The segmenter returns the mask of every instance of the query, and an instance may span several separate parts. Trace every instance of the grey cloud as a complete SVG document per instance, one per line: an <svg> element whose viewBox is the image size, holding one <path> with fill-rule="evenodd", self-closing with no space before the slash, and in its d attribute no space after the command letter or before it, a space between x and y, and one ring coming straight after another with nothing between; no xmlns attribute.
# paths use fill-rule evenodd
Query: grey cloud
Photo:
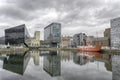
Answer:
<svg viewBox="0 0 120 80"><path fill-rule="evenodd" d="M28 10L35 10L49 8L55 8L57 10L64 10L62 11L67 10L72 10L76 8L84 9L85 8L92 8L97 6L101 6L99 5L103 4L104 0L91 0L93 1L89 0L84 1L86 0L34 0L36 1L32 0L9 0L8 3L12 3L17 4L15 5L23 9Z"/></svg>
<svg viewBox="0 0 120 80"><path fill-rule="evenodd" d="M5 29L9 27L9 26L0 25L0 29Z"/></svg>
<svg viewBox="0 0 120 80"><path fill-rule="evenodd" d="M120 6L119 2L114 2L112 3L105 4L107 5L103 7L97 11L96 10L96 15L94 16L98 19L102 19L105 20L114 18L120 16L119 14L120 12L120 8L119 10Z"/></svg>
<svg viewBox="0 0 120 80"><path fill-rule="evenodd" d="M12 3L19 7L20 8L28 11L32 11L40 9L49 8L50 7L51 8L54 4L54 0L49 0L51 1L47 0L9 0L8 3Z"/></svg>
<svg viewBox="0 0 120 80"><path fill-rule="evenodd" d="M115 17L118 17L120 12L119 7L120 7L120 3L116 1L100 0L64 0L8 0L6 5L1 7L0 8L0 16L4 16L4 18L8 17L13 19L17 21L17 24L22 21L23 21L30 26L35 30L40 29L42 29L53 21L58 22L59 22L63 25L61 26L66 28L70 28L74 27L79 29L77 30L81 30L81 27L83 28L82 30L86 30L86 32L90 30L86 29L86 28L90 27L103 26L109 26L109 20ZM51 12L52 14L52 10L51 9L55 10L57 15L57 18L53 18L54 16L53 14L52 16L48 13ZM62 34L67 34L72 35L70 34L75 34L76 31L72 31L68 33L69 32L63 31L64 33ZM50 15L48 19L44 16L48 16L46 15ZM101 31L101 29L103 28L99 27ZM63 14L66 13L65 15ZM6 23L8 23L7 21ZM13 5L10 5L11 4Z"/></svg>
<svg viewBox="0 0 120 80"><path fill-rule="evenodd" d="M39 29L39 28L43 28L47 25L40 23L39 24L35 24L34 27L34 28Z"/></svg>
<svg viewBox="0 0 120 80"><path fill-rule="evenodd" d="M31 14L30 13L19 8L15 6L9 5L5 6L4 6L0 8L0 15L3 16L10 18L12 18L16 20L23 20L27 21L35 18L35 16L31 16Z"/></svg>

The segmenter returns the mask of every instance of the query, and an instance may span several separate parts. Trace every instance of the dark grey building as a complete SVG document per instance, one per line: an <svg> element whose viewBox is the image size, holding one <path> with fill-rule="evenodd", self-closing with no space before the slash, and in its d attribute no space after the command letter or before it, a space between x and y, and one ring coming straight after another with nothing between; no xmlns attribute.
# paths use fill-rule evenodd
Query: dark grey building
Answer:
<svg viewBox="0 0 120 80"><path fill-rule="evenodd" d="M86 37L87 37L85 33L77 33L79 34L75 34L73 37L73 44L75 47L80 46L85 46L86 44Z"/></svg>
<svg viewBox="0 0 120 80"><path fill-rule="evenodd" d="M110 23L111 25L111 47L114 48L120 48L120 17L114 19L112 19Z"/></svg>
<svg viewBox="0 0 120 80"><path fill-rule="evenodd" d="M61 24L59 23L51 23L51 24L44 28L44 36L45 44L49 46L50 47L56 47L60 45L61 39Z"/></svg>
<svg viewBox="0 0 120 80"><path fill-rule="evenodd" d="M61 60L60 56L57 51L50 51L48 55L46 56L44 56L43 63L43 68L49 75L54 76L60 76L61 74Z"/></svg>
<svg viewBox="0 0 120 80"><path fill-rule="evenodd" d="M11 45L16 45L25 43L25 40L29 38L30 36L26 28L25 24L23 24L12 28L6 29L5 30L5 44L9 44L8 43Z"/></svg>

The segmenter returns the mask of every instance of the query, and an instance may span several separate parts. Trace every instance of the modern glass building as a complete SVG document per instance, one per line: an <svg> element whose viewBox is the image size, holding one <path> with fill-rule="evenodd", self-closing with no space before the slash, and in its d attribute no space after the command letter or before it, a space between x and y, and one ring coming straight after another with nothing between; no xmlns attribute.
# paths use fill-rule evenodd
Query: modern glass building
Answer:
<svg viewBox="0 0 120 80"><path fill-rule="evenodd" d="M25 39L28 39L30 36L26 28L25 24L23 24L12 28L6 29L5 30L5 44L9 44L8 43L11 45L16 45L25 43Z"/></svg>
<svg viewBox="0 0 120 80"><path fill-rule="evenodd" d="M111 48L120 48L120 17L118 18L112 19L110 23L111 25Z"/></svg>
<svg viewBox="0 0 120 80"><path fill-rule="evenodd" d="M51 23L51 24L44 28L44 39L46 44L51 47L56 47L60 45L61 39L61 24L59 23Z"/></svg>

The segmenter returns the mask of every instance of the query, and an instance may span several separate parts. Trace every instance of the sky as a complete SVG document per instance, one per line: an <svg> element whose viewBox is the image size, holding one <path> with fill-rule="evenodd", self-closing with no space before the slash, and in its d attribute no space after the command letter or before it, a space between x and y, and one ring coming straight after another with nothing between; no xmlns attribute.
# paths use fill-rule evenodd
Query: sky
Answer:
<svg viewBox="0 0 120 80"><path fill-rule="evenodd" d="M110 20L112 19L120 16L120 0L0 0L0 36L4 36L4 29L5 29L19 25L24 24L25 24L28 29L31 36L33 36L35 30L40 31L41 31L41 39L43 39L44 33L44 27L45 27L51 23L53 22L57 22L61 23L62 27L62 35L66 35L73 36L74 34L82 32L89 36L91 35L96 36L96 32L98 36L103 36L103 33L105 29L110 27Z"/></svg>

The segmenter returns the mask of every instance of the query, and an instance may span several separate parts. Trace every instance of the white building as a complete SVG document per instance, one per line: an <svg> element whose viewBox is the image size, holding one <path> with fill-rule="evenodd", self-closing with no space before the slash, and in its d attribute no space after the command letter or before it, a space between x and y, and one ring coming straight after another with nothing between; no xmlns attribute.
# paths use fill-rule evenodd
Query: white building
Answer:
<svg viewBox="0 0 120 80"><path fill-rule="evenodd" d="M36 47L40 46L40 31L35 31L34 37L26 40L26 42L28 45L28 46L32 47Z"/></svg>

